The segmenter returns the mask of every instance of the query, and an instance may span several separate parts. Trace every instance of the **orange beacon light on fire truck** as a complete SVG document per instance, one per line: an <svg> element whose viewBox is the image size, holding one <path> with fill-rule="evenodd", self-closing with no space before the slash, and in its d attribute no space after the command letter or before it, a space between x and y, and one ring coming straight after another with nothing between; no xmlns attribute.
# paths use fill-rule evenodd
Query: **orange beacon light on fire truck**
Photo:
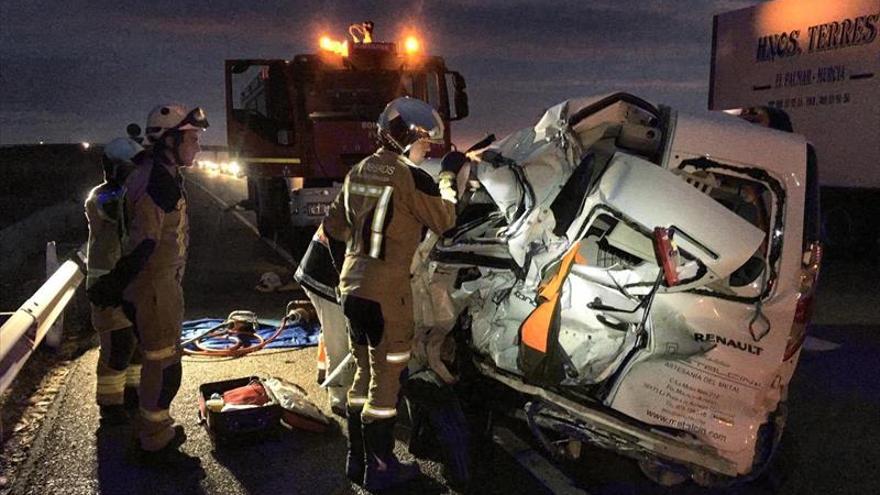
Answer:
<svg viewBox="0 0 880 495"><path fill-rule="evenodd" d="M407 36L404 41L404 47L406 54L411 55L420 52L421 46L419 40L414 36Z"/></svg>
<svg viewBox="0 0 880 495"><path fill-rule="evenodd" d="M322 36L319 41L319 45L321 49L346 57L348 56L348 42L346 41L341 42L336 40L334 40L327 36Z"/></svg>

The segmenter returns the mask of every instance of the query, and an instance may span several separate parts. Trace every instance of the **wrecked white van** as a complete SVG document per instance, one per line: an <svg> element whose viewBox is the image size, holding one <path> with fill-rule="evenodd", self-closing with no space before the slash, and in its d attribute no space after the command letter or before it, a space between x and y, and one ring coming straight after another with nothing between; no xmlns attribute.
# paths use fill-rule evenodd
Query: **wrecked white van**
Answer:
<svg viewBox="0 0 880 495"><path fill-rule="evenodd" d="M801 136L766 129L724 114L686 115L623 92L611 95L569 100L549 109L539 122L471 154L475 162L459 176L467 182L457 227L439 239L427 240L413 265L417 328L417 356L447 383L457 380L447 367L449 341L441 338L454 330L464 332L467 355L481 373L526 397L524 415L545 447L557 448L545 435L595 443L641 461L643 466L660 466L708 484L755 476L770 459L785 424L787 387L794 371L810 314L821 254L818 242L816 163L809 145Z"/></svg>

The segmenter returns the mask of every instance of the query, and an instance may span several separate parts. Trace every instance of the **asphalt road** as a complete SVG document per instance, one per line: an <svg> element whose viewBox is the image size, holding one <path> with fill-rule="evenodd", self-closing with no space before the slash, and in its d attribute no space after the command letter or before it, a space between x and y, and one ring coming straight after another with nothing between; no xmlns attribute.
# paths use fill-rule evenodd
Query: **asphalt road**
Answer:
<svg viewBox="0 0 880 495"><path fill-rule="evenodd" d="M344 478L345 439L340 418L334 416L334 428L322 434L287 429L272 437L244 445L215 447L197 417L198 386L203 383L261 374L281 377L302 385L327 414L331 414L315 381L315 348L283 352L266 351L240 359L201 361L185 357L181 389L171 408L172 416L185 427L189 437L182 450L202 459L205 477L148 468L138 464L130 449L131 430L127 427L98 428L98 407L94 404L96 348L79 357L46 419L26 463L13 482L12 494L177 494L194 493L219 494L339 494L360 492ZM235 309L249 309L266 318L281 318L288 300L304 298L301 292L263 294L253 289L265 271L290 272L292 267L233 213L223 207L194 182L188 185L192 226L191 253L185 276L186 318L223 317ZM542 493L546 490L499 448L498 455L487 460L474 483L485 493ZM423 494L452 493L435 462L419 461L425 477L407 488ZM195 178L227 198L241 191L242 184L226 177L211 183L204 176ZM401 457L411 459L403 442L398 441L396 449ZM405 438L406 428L399 428L398 437Z"/></svg>
<svg viewBox="0 0 880 495"><path fill-rule="evenodd" d="M791 386L789 424L776 461L767 475L753 484L709 491L689 483L671 488L660 487L643 478L634 462L595 448L585 448L582 458L549 469L538 451L531 449L527 435L517 445L488 445L480 452L474 476L473 493L548 493L573 480L578 487L568 489L570 493L611 494L693 494L716 493L747 494L857 494L880 493L880 445L880 385L876 365L880 339L877 311L862 298L839 297L826 291L828 301L849 305L830 309L822 326L814 328ZM342 476L345 441L340 425L323 434L287 430L267 440L233 448L216 448L196 419L197 388L200 383L261 373L283 377L303 385L312 397L322 397L314 382L314 349L279 353L271 351L235 360L205 362L189 360L184 361L184 382L171 412L190 434L183 450L202 459L206 475L202 478L152 470L137 465L126 451L130 433L126 428L98 429L97 409L93 401L95 349L80 357L51 411L26 466L15 481L13 493L41 494L132 493L310 493L358 493ZM194 173L189 186L193 231L190 261L186 276L187 318L222 317L236 309L249 309L264 317L279 317L287 300L301 297L298 293L262 294L252 290L264 271L290 272L291 266L241 221L253 221L252 214L224 208L217 201L234 204L244 192L243 180ZM425 479L407 488L409 493L454 493L441 474L437 462L419 461ZM846 313L859 314L859 324L846 324ZM520 425L512 422L503 424L515 433L524 433ZM408 459L404 442L398 441L397 452ZM848 283L839 277L832 283L842 291ZM406 436L406 430L399 427L400 440ZM323 400L316 400L329 413Z"/></svg>

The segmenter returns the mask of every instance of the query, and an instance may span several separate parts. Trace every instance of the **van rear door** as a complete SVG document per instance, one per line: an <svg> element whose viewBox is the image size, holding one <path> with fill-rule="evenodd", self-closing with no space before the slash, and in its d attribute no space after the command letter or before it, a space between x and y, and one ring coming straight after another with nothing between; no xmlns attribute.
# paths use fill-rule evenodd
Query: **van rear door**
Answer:
<svg viewBox="0 0 880 495"><path fill-rule="evenodd" d="M605 210L621 221L604 237L613 247L644 260L652 258L650 234L655 227L667 227L675 232L675 240L683 254L684 270L682 284L664 290L678 292L726 278L751 258L766 237L763 231L720 204L675 174L642 159L625 154L617 154L601 179L597 190L588 198L585 210L589 210L586 220L579 225L573 224L568 233L570 238L580 239L589 233L599 212Z"/></svg>

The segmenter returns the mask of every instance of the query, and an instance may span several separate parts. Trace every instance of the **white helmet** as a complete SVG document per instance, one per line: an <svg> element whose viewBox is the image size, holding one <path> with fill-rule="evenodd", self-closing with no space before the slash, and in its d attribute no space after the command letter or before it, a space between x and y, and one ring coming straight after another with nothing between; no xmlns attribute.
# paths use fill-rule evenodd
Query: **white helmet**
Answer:
<svg viewBox="0 0 880 495"><path fill-rule="evenodd" d="M106 158L112 162L131 162L134 156L143 150L142 146L132 139L120 137L112 140L104 146L103 153Z"/></svg>
<svg viewBox="0 0 880 495"><path fill-rule="evenodd" d="M204 110L200 107L195 107L190 109L181 104L175 103L157 105L148 115L145 134L151 143L157 142L169 130L203 130L207 129L209 125Z"/></svg>
<svg viewBox="0 0 880 495"><path fill-rule="evenodd" d="M443 121L437 111L424 101L408 97L400 97L390 102L385 108L379 117L377 124L380 137L394 146L402 153L406 153L414 142L423 138L436 143L442 143L445 131Z"/></svg>
<svg viewBox="0 0 880 495"><path fill-rule="evenodd" d="M106 180L113 181L122 182L128 174L134 167L133 158L144 149L142 146L131 138L116 138L105 145L103 150L102 165Z"/></svg>

